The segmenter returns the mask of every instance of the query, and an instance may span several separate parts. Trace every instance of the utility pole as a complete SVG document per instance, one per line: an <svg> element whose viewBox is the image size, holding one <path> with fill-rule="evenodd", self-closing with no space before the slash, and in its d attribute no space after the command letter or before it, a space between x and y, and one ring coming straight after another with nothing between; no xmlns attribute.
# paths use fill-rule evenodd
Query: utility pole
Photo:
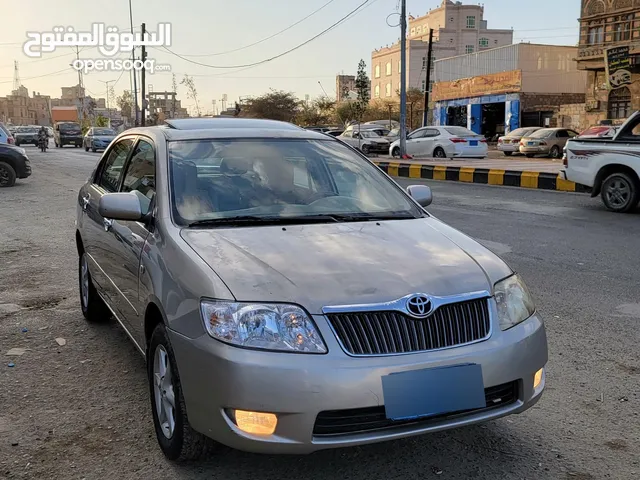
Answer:
<svg viewBox="0 0 640 480"><path fill-rule="evenodd" d="M146 58L146 48L144 44L143 44L141 48L141 58L142 62L141 77L141 100L142 104L141 109L141 126L145 127L146 123L146 106L145 89L146 73L144 65ZM141 28L141 37L144 43L145 40L146 28L145 23L142 23Z"/></svg>
<svg viewBox="0 0 640 480"><path fill-rule="evenodd" d="M107 98L106 99L107 105L107 109L109 120L109 127L111 124L111 117L110 104L110 100L109 83L113 82L116 80L103 81L99 80L100 82L105 84L106 86L106 94Z"/></svg>
<svg viewBox="0 0 640 480"><path fill-rule="evenodd" d="M406 69L406 31L407 27L406 20L406 0L401 0L400 26L401 28L401 58L400 87L400 152L400 156L403 157L406 155Z"/></svg>
<svg viewBox="0 0 640 480"><path fill-rule="evenodd" d="M81 69L78 69L78 90L79 112L79 118L81 127L82 127L84 118L84 98L82 92L83 88L82 83L82 74ZM80 47L76 46L76 57L79 61L79 48Z"/></svg>
<svg viewBox="0 0 640 480"><path fill-rule="evenodd" d="M135 70L132 70L133 84L133 97L134 101L135 121L135 126L138 126L138 110L137 87L137 78ZM129 0L129 6L130 22L131 34L135 33L134 32L132 13L132 5L131 0ZM135 47L132 51L132 62L135 62Z"/></svg>
<svg viewBox="0 0 640 480"><path fill-rule="evenodd" d="M430 29L429 34L428 52L426 78L424 98L424 108L422 125L423 127L427 126L428 121L429 99L429 94L431 79L432 55L432 45L434 29Z"/></svg>

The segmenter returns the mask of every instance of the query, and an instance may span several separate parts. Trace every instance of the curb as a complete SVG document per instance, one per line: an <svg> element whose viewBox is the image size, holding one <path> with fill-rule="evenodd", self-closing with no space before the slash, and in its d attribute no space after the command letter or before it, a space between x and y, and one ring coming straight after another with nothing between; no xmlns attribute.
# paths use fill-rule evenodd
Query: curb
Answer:
<svg viewBox="0 0 640 480"><path fill-rule="evenodd" d="M481 168L429 165L410 163L379 161L371 160L380 168L391 177L400 177L422 179L454 181L458 182L517 187L535 189L585 193L589 190L584 186L561 178L559 174L546 172L525 171Z"/></svg>

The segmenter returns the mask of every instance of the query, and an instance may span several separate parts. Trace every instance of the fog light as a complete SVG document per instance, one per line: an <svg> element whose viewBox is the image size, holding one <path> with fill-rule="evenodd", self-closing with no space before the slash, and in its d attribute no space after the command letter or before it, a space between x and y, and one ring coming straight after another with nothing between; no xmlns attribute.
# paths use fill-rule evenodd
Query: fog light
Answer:
<svg viewBox="0 0 640 480"><path fill-rule="evenodd" d="M533 384L534 389L538 387L541 384L543 375L543 370L545 369L541 369L537 371L534 376L534 386Z"/></svg>
<svg viewBox="0 0 640 480"><path fill-rule="evenodd" d="M274 433L277 425L277 419L276 415L269 413L265 413L237 410L235 410L235 420L239 429L247 433L259 435L270 435Z"/></svg>

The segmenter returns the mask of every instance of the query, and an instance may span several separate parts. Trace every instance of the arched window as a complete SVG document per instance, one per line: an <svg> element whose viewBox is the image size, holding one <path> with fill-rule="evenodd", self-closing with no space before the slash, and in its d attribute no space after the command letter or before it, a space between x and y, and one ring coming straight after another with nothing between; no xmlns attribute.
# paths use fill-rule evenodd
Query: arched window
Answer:
<svg viewBox="0 0 640 480"><path fill-rule="evenodd" d="M601 0L591 0L587 5L585 9L585 12L587 16L593 15L600 14L605 12L605 5L603 1Z"/></svg>
<svg viewBox="0 0 640 480"><path fill-rule="evenodd" d="M608 100L608 119L626 119L631 112L631 92L627 87L623 87L610 92Z"/></svg>
<svg viewBox="0 0 640 480"><path fill-rule="evenodd" d="M378 85L375 86L374 94L374 98L380 98L380 86Z"/></svg>

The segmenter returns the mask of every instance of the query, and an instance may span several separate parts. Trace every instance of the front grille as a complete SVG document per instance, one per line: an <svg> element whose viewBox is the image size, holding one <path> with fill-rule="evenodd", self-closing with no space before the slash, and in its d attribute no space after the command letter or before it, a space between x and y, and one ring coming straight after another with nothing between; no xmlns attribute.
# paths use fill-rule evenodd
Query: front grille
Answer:
<svg viewBox="0 0 640 480"><path fill-rule="evenodd" d="M466 344L486 338L490 332L490 323L488 298L474 300L440 306L432 315L424 319L415 319L401 312L391 311L328 314L327 317L344 349L351 355L377 355L420 352Z"/></svg>
<svg viewBox="0 0 640 480"><path fill-rule="evenodd" d="M388 429L400 426L413 425L421 427L443 420L451 420L461 416L486 412L496 408L515 403L518 399L519 382L515 381L485 389L486 407L478 409L448 413L424 418L394 421L387 419L384 406L343 410L325 411L318 414L313 431L314 436L326 436L352 434Z"/></svg>

